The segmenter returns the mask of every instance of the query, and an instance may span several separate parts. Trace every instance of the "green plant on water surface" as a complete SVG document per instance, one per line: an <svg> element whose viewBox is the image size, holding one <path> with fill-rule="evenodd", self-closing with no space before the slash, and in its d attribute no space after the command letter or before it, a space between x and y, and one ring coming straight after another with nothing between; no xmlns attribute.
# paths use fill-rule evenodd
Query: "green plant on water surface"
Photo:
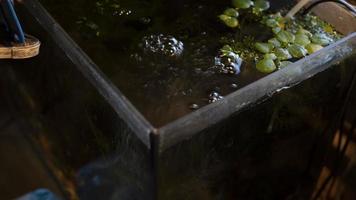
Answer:
<svg viewBox="0 0 356 200"><path fill-rule="evenodd" d="M241 40L230 40L220 51L222 56L228 54L226 51L228 45L231 51L237 54L246 61L255 62L256 69L263 73L270 73L282 68L290 64L294 61L316 52L340 38L340 37L334 30L331 25L321 20L317 17L309 14L305 16L298 16L292 20L285 19L280 12L272 14L266 13L270 7L270 3L265 0L232 0L232 4L233 8L227 8L218 18L228 27L238 32L244 29L245 25L238 20L244 17L242 13L252 14L258 22L265 27L267 32L269 31L273 36L267 40L261 41L253 37Z"/></svg>

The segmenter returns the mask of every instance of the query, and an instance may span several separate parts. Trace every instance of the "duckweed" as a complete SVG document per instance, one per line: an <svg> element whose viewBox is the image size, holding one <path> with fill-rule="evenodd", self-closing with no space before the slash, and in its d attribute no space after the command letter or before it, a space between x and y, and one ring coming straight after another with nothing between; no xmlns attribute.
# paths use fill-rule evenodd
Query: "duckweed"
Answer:
<svg viewBox="0 0 356 200"><path fill-rule="evenodd" d="M277 56L273 53L267 53L269 54L265 54L264 57L266 59L276 60L277 58Z"/></svg>
<svg viewBox="0 0 356 200"><path fill-rule="evenodd" d="M261 72L266 73L270 73L276 70L276 65L280 69L292 63L290 60L293 58L299 59L315 52L330 44L335 40L339 38L338 34L334 31L330 25L316 17L311 15L301 16L296 16L296 20L287 20L278 12L274 14L261 15L262 12L268 10L270 6L269 2L265 0L232 0L232 4L234 8L228 8L219 17L226 25L232 28L239 27L241 30L244 26L240 27L238 18L239 16L239 9L244 9L253 8L251 9L240 13L249 13L248 17L255 16L254 21L259 20L261 24L264 24L267 29L270 29L274 36L264 41L260 41L256 42L258 35L255 39L253 35L251 40L235 41L234 39L226 40L231 46L224 46L221 50L222 53L234 52L240 55L242 59L246 59L251 62L254 60L259 60L256 64L256 69ZM244 23L246 20L244 17Z"/></svg>
<svg viewBox="0 0 356 200"><path fill-rule="evenodd" d="M229 45L224 45L220 50L222 54L222 56L228 56L232 51L233 53L233 50L231 46Z"/></svg>
<svg viewBox="0 0 356 200"><path fill-rule="evenodd" d="M245 9L249 8L254 5L254 2L251 0L232 0L233 7L234 5L235 7L236 8Z"/></svg>
<svg viewBox="0 0 356 200"><path fill-rule="evenodd" d="M274 34L278 34L282 29L280 27L276 27L272 29L272 31Z"/></svg>
<svg viewBox="0 0 356 200"><path fill-rule="evenodd" d="M281 46L281 44L279 40L275 38L272 38L268 40L268 43L271 44L276 48L282 47Z"/></svg>
<svg viewBox="0 0 356 200"><path fill-rule="evenodd" d="M258 62L257 62L256 66L257 70L263 73L270 73L276 70L276 66L273 60L271 59L265 58L263 59Z"/></svg>
<svg viewBox="0 0 356 200"><path fill-rule="evenodd" d="M292 44L294 45L290 45L288 48L289 53L295 58L301 58L306 56L308 52L307 51L304 47L296 44Z"/></svg>
<svg viewBox="0 0 356 200"><path fill-rule="evenodd" d="M315 44L311 43L309 44L305 46L307 47L305 47L309 54L311 54L320 50L324 47L318 44Z"/></svg>
<svg viewBox="0 0 356 200"><path fill-rule="evenodd" d="M255 45L256 50L260 51L262 53L266 53L264 54L271 52L273 48L273 45L269 43L263 43L257 42Z"/></svg>
<svg viewBox="0 0 356 200"><path fill-rule="evenodd" d="M219 18L223 21L225 25L231 28L236 28L239 24L239 22L237 18L232 17L225 15L220 15Z"/></svg>
<svg viewBox="0 0 356 200"><path fill-rule="evenodd" d="M233 17L236 18L240 15L239 14L237 10L233 8L229 8L225 10L223 14L227 16Z"/></svg>
<svg viewBox="0 0 356 200"><path fill-rule="evenodd" d="M313 35L311 39L313 43L318 44L322 46L325 46L330 44L333 40L325 34L317 34Z"/></svg>
<svg viewBox="0 0 356 200"><path fill-rule="evenodd" d="M255 8L254 6L254 11L257 12L259 12L267 10L270 8L270 4L269 1L263 0L256 0L254 4Z"/></svg>
<svg viewBox="0 0 356 200"><path fill-rule="evenodd" d="M306 34L304 34L298 33L300 34L296 34L295 39L295 44L302 45L300 46L305 46L311 43L310 39L309 38Z"/></svg>
<svg viewBox="0 0 356 200"><path fill-rule="evenodd" d="M267 19L266 22L265 22L268 27L274 28L279 27L279 23L274 19Z"/></svg>
<svg viewBox="0 0 356 200"><path fill-rule="evenodd" d="M281 48L277 48L275 51L275 55L277 56L277 59L282 61L283 60L288 60L292 58L292 57L288 50L286 49Z"/></svg>
<svg viewBox="0 0 356 200"><path fill-rule="evenodd" d="M277 33L276 38L281 42L286 44L287 43L293 43L295 39L295 36L291 33L287 31L283 30L281 30L281 31Z"/></svg>
<svg viewBox="0 0 356 200"><path fill-rule="evenodd" d="M300 28L297 32L296 34L299 35L297 34L302 34L308 36L306 37L311 38L313 36L311 32L306 30L302 28Z"/></svg>

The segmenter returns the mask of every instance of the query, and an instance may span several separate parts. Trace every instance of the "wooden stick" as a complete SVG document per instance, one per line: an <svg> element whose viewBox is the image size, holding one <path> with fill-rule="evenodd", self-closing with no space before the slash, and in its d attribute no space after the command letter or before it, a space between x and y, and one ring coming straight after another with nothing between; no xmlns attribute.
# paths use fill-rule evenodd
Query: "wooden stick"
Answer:
<svg viewBox="0 0 356 200"><path fill-rule="evenodd" d="M285 17L290 19L294 17L295 14L299 12L301 8L303 8L306 4L310 2L312 0L302 0L298 2L288 13Z"/></svg>

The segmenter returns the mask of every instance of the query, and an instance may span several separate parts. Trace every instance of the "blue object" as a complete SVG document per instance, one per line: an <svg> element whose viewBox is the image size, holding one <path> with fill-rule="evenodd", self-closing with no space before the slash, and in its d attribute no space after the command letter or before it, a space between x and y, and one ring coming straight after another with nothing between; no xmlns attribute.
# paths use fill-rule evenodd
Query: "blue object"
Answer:
<svg viewBox="0 0 356 200"><path fill-rule="evenodd" d="M9 38L15 42L22 43L26 42L25 41L25 36L21 25L14 9L12 0L0 0L0 15L4 20L5 31L9 33Z"/></svg>
<svg viewBox="0 0 356 200"><path fill-rule="evenodd" d="M60 200L57 196L48 190L46 189L39 189L35 191L19 198L15 199L16 200Z"/></svg>

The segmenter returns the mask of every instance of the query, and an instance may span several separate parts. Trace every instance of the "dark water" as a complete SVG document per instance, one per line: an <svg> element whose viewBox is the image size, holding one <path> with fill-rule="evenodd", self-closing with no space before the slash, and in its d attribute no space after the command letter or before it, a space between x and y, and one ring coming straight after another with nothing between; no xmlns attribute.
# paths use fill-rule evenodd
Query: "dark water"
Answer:
<svg viewBox="0 0 356 200"><path fill-rule="evenodd" d="M214 66L214 57L218 55L218 50L223 46L222 37L241 37L240 33L236 34L228 29L217 20L217 15L230 5L230 1L202 0L193 1L185 0L180 1L158 0L63 0L59 1L49 0L40 0L46 8L114 83L151 123L156 126L161 126L192 111L190 107L194 103L199 107L209 104L209 95L213 90L224 96L264 76L253 67L243 63L240 74L228 75L219 73L211 68ZM276 1L272 1L272 6L276 6Z"/></svg>

